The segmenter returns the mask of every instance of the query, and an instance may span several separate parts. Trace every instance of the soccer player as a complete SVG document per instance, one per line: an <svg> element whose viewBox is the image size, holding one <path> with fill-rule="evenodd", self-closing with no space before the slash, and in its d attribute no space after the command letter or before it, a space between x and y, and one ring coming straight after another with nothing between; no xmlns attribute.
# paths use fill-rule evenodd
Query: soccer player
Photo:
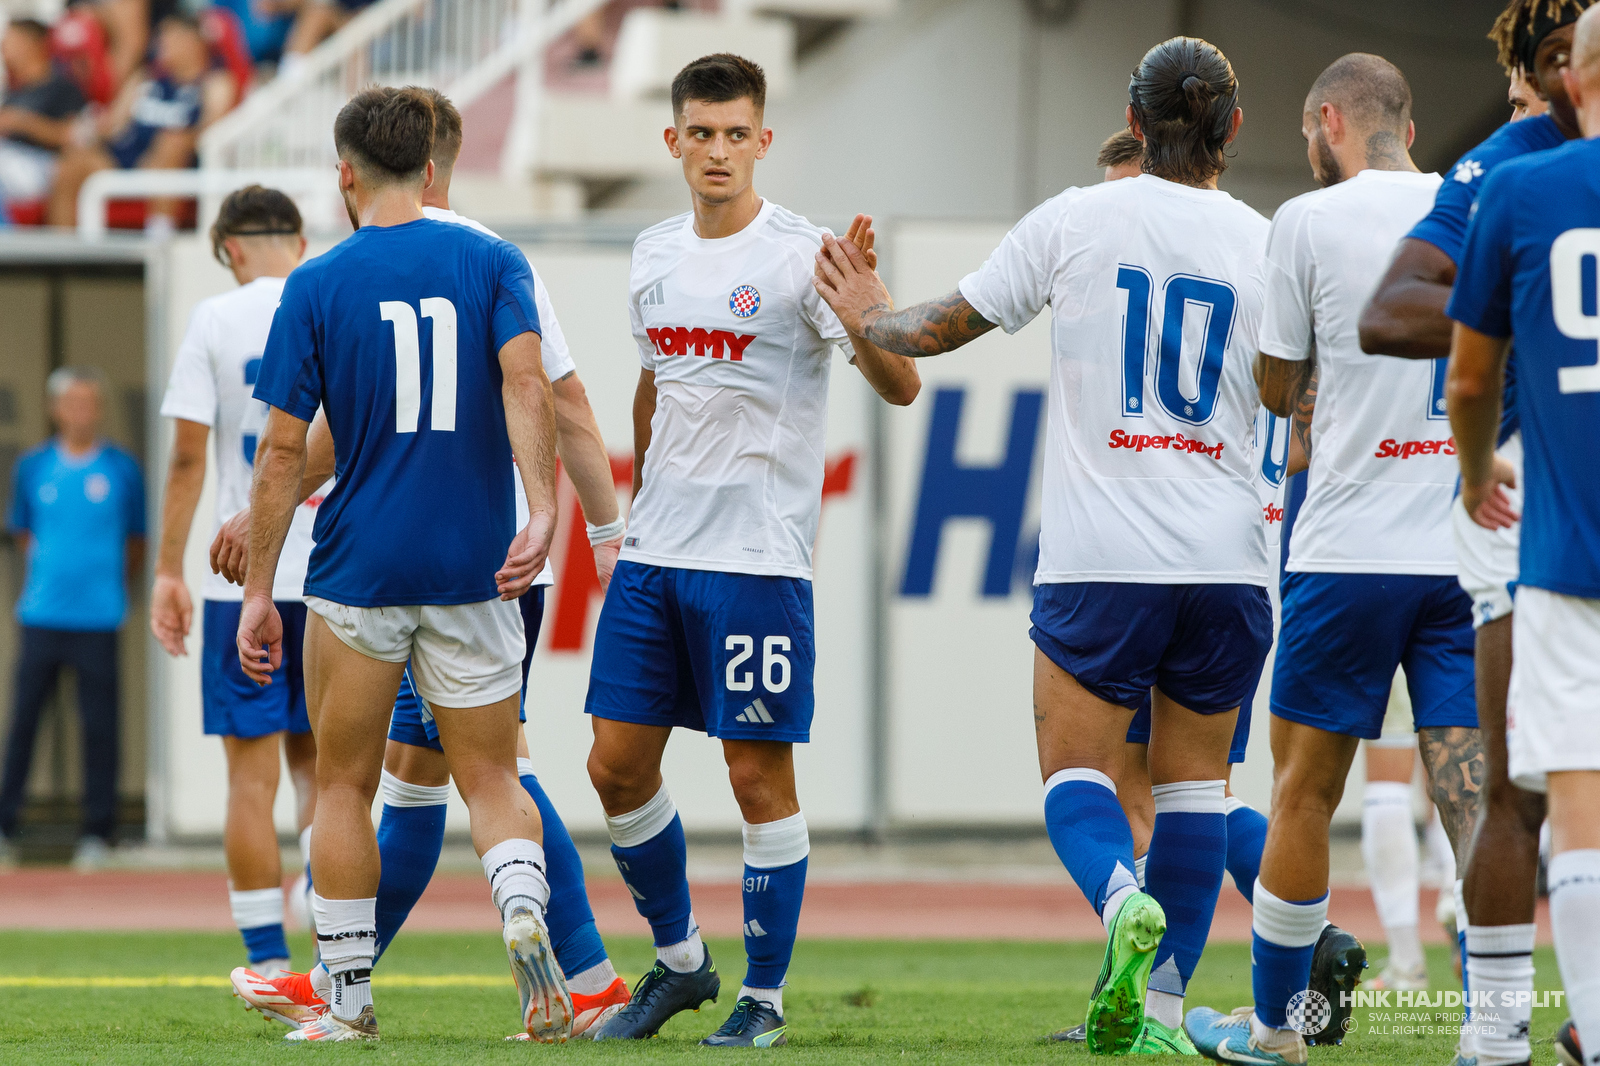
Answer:
<svg viewBox="0 0 1600 1066"><path fill-rule="evenodd" d="M1512 594L1518 580L1517 526L1491 531L1479 526L1459 506L1454 509L1453 528L1460 581L1474 602L1476 694L1484 754L1482 817L1471 855L1463 862L1455 901L1469 986L1505 1004L1496 1012L1477 1008L1475 1043L1480 1066L1506 1066L1527 1061L1531 1052L1527 1036L1532 1006L1517 993L1532 993L1539 828L1546 814L1543 796L1517 788L1507 775L1506 700L1512 662ZM1441 186L1432 211L1402 240L1386 273L1361 315L1360 336L1364 352L1418 359L1436 359L1450 354L1451 322L1444 316L1472 209L1488 175L1505 160L1559 146L1579 133L1577 118L1560 76L1572 49L1573 25L1591 0L1511 0L1489 35L1497 44L1501 63L1513 81L1527 73L1550 108L1546 114L1507 124L1461 158ZM1509 358L1499 438L1500 455L1515 469L1521 461L1515 353ZM1519 506L1513 488L1511 508Z"/></svg>
<svg viewBox="0 0 1600 1066"><path fill-rule="evenodd" d="M423 217L420 196L431 179L435 108L422 89L371 88L350 99L334 122L340 185L356 233L298 270L287 281L264 355L255 395L271 406L251 497L250 563L237 641L242 667L257 683L270 683L281 662L282 625L269 594L287 522L301 486L308 427L321 402L336 450L338 479L319 516L307 577L306 676L308 707L319 745L317 823L312 838L313 904L323 965L333 978L326 1014L288 1035L289 1040L358 1040L378 1037L369 979L375 953L379 856L369 814L382 769L384 735L408 660L417 693L431 707L451 774L471 813L473 838L504 921L504 940L520 992L524 1025L535 1039L563 1041L571 1030L571 1003L542 916L549 896L537 809L517 780L515 737L525 637L516 604L545 560L554 523L554 417L540 353L538 312L527 262L515 248L471 229ZM531 506L528 526L514 530L513 455Z"/></svg>
<svg viewBox="0 0 1600 1066"><path fill-rule="evenodd" d="M1328 901L1328 828L1360 741L1380 737L1397 666L1404 664L1420 743L1436 803L1457 848L1464 848L1476 815L1476 788L1460 769L1481 763L1472 690L1471 604L1457 582L1446 533L1455 474L1440 408L1443 380L1432 365L1372 359L1359 350L1358 312L1395 244L1430 208L1441 178L1419 173L1407 153L1414 135L1409 87L1400 71L1381 57L1358 52L1338 59L1319 76L1305 100L1303 126L1312 170L1323 188L1280 206L1268 240L1258 376L1264 406L1312 425L1307 493L1297 516L1284 580L1282 625L1272 691L1275 799L1254 902L1254 1013L1227 1015L1197 1007L1185 1025L1200 1052L1224 1062L1305 1063L1305 1036L1286 1018L1289 999L1310 987L1313 948L1325 925ZM1337 1033L1350 1007L1332 999L1328 1024ZM1355 966L1337 991L1352 992L1360 971ZM1318 379L1315 396L1306 396L1314 356Z"/></svg>
<svg viewBox="0 0 1600 1066"><path fill-rule="evenodd" d="M1107 182L1137 176L1142 173L1141 164L1144 148L1143 143L1128 130L1122 129L1110 136L1101 144L1095 164L1103 170L1103 180Z"/></svg>
<svg viewBox="0 0 1600 1066"><path fill-rule="evenodd" d="M896 313L880 280L833 240L828 240L818 287L850 332L891 351L924 356L951 351L996 327L1015 333L1050 304L1055 317L1041 545L1033 614L1035 719L1047 825L1057 853L1106 924L1109 942L1087 1019L1089 1049L1103 1053L1193 1053L1182 1027L1183 992L1203 949L1225 868L1227 757L1240 705L1258 680L1273 636L1263 511L1254 480L1254 420L1259 407L1250 366L1261 303L1254 277L1266 239L1267 220L1215 186L1242 117L1235 74L1223 54L1205 41L1179 36L1147 51L1130 83L1129 127L1145 142L1141 177L1062 192L1019 222L985 264L946 296ZM1153 687L1150 771L1156 810L1143 894L1135 879L1132 837L1115 790L1131 717Z"/></svg>
<svg viewBox="0 0 1600 1066"><path fill-rule="evenodd" d="M251 471L267 409L251 396L272 319L289 273L298 265L306 247L299 211L285 194L255 184L227 195L210 232L214 255L234 276L240 288L197 304L176 358L160 413L174 420L174 438L163 511L161 537L150 607L152 632L170 655L183 656L194 610L183 576L183 556L205 478L207 439L214 430L218 470L216 523L248 506ZM286 631L282 683L262 688L248 679L239 666L235 642L243 591L216 574L203 587L201 667L204 732L221 736L228 770L228 798L224 834L231 910L245 943L249 965L269 977L289 968L279 847L272 809L279 783L281 746L295 787L303 854L314 803L315 746L307 716L302 670L302 642L306 610L301 598L320 495L312 495L294 513L271 592Z"/></svg>
<svg viewBox="0 0 1600 1066"><path fill-rule="evenodd" d="M598 623L587 703L596 738L587 765L605 811L616 861L656 944L658 961L596 1040L652 1037L672 1015L717 998L721 980L692 920L682 825L659 770L673 726L696 729L720 740L744 823L744 926L748 968L731 1016L704 1044L769 1047L786 1042L782 990L801 910L809 837L795 788L792 745L807 741L813 712L812 550L819 518L831 349L850 340L856 366L886 401L908 405L921 385L913 362L848 335L811 285L812 257L825 239L821 230L755 193L752 173L774 138L762 124L766 84L759 66L733 54L715 54L691 62L674 78L667 148L682 163L693 210L642 232L633 249L630 308L642 366L634 403L634 494L624 546Z"/></svg>
<svg viewBox="0 0 1600 1066"><path fill-rule="evenodd" d="M1558 1039L1558 1050L1567 1061L1600 1062L1600 983L1593 964L1600 955L1600 720L1593 701L1600 682L1600 484L1592 453L1591 434L1600 414L1600 314L1593 262L1600 253L1600 196L1592 179L1600 158L1600 14L1591 9L1579 18L1564 84L1585 139L1558 149L1504 161L1483 185L1459 260L1459 274L1446 312L1455 322L1447 400L1459 450L1463 507L1475 523L1490 529L1507 528L1517 515L1503 488L1515 474L1495 453L1506 364L1513 339L1517 342L1517 383L1525 475L1512 669L1507 714L1508 774L1516 787L1545 795L1553 835L1548 874L1552 934L1572 1019Z"/></svg>

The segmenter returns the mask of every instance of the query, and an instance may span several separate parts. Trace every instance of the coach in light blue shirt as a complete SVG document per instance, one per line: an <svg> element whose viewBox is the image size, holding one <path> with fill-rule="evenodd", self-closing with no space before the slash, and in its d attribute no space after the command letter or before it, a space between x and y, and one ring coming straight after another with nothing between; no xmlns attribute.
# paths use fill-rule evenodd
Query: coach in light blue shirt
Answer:
<svg viewBox="0 0 1600 1066"><path fill-rule="evenodd" d="M103 395L101 376L88 368L60 368L49 377L48 388L57 435L21 457L15 469L7 525L27 559L27 577L16 609L22 636L0 799L0 862L8 858L20 817L38 724L63 666L76 670L84 761L83 834L73 861L80 867L97 866L110 843L115 824L118 756L118 631L126 613L128 580L142 572L145 525L144 482L135 458L99 437Z"/></svg>

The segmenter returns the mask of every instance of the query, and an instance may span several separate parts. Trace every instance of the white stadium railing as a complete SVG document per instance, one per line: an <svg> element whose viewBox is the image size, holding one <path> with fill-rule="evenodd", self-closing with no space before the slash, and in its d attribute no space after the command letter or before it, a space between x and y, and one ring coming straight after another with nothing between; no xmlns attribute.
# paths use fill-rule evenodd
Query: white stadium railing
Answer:
<svg viewBox="0 0 1600 1066"><path fill-rule="evenodd" d="M279 189L296 201L310 232L322 232L348 225L337 186L336 173L330 168L306 168L301 167L234 170L172 170L156 169L106 170L95 173L85 181L78 194L78 234L87 240L98 240L107 234L107 202L116 199L142 199L152 197L193 197L199 200L198 216L202 233L209 225L224 197L231 191L256 182Z"/></svg>

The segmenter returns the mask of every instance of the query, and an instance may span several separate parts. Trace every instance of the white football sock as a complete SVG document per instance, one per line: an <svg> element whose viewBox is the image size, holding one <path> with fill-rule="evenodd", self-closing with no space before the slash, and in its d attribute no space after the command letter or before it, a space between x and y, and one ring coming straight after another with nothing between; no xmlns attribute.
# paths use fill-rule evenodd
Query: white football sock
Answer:
<svg viewBox="0 0 1600 1066"><path fill-rule="evenodd" d="M1126 902L1127 898L1139 891L1138 885L1132 882L1132 875L1119 865L1116 871L1127 878L1129 882L1114 890L1107 898L1101 916L1103 924L1109 935L1111 928L1122 905Z"/></svg>
<svg viewBox="0 0 1600 1066"><path fill-rule="evenodd" d="M1145 874L1148 856L1148 852L1144 855L1140 855L1135 858L1135 875L1140 892L1145 889L1146 881Z"/></svg>
<svg viewBox="0 0 1600 1066"><path fill-rule="evenodd" d="M1430 859L1438 871L1438 883L1442 888L1451 884L1457 879L1457 867L1454 851L1443 825L1438 809L1434 808L1425 833L1425 841Z"/></svg>
<svg viewBox="0 0 1600 1066"><path fill-rule="evenodd" d="M1145 1011L1148 1016L1173 1029L1181 1029L1183 1024L1184 1010L1184 997L1172 993L1155 990L1146 990Z"/></svg>
<svg viewBox="0 0 1600 1066"><path fill-rule="evenodd" d="M545 875L544 851L540 844L528 839L512 838L493 846L482 856L482 865L491 887L492 897L504 920L517 906L524 906L542 916L549 900L550 890Z"/></svg>
<svg viewBox="0 0 1600 1066"><path fill-rule="evenodd" d="M1537 927L1532 923L1502 926L1466 926L1468 984L1476 999L1472 1011L1479 1066L1507 1066L1528 1061L1532 1055L1528 1033L1531 1020L1531 999L1535 969L1532 961Z"/></svg>
<svg viewBox="0 0 1600 1066"><path fill-rule="evenodd" d="M783 1014L783 988L761 989L741 985L736 1000L747 996L766 1003L779 1015Z"/></svg>
<svg viewBox="0 0 1600 1066"><path fill-rule="evenodd" d="M1397 950L1414 958L1420 953L1420 942L1417 938L1419 879L1417 840L1411 810L1411 789L1409 783L1374 781L1366 784L1363 806L1361 848L1375 905L1390 944L1391 958L1395 954L1397 935L1404 937L1406 928L1413 943L1402 943Z"/></svg>
<svg viewBox="0 0 1600 1066"><path fill-rule="evenodd" d="M1570 1015L1584 1045L1588 1063L1595 1063L1600 1042L1600 969L1594 964L1600 957L1600 849L1577 849L1554 854L1548 868L1550 914L1556 953Z"/></svg>
<svg viewBox="0 0 1600 1066"><path fill-rule="evenodd" d="M310 843L312 831L312 826L308 825L299 833L299 845L302 864L308 866L310 861Z"/></svg>
<svg viewBox="0 0 1600 1066"><path fill-rule="evenodd" d="M322 961L332 980L330 993L326 998L335 1015L348 1021L356 1018L364 1007L371 1004L370 973L376 952L375 897L351 900L329 900L314 892L312 900Z"/></svg>
<svg viewBox="0 0 1600 1066"><path fill-rule="evenodd" d="M608 958L574 975L567 977L569 992L581 995L599 995L614 984L618 976L610 959Z"/></svg>
<svg viewBox="0 0 1600 1066"><path fill-rule="evenodd" d="M682 973L694 972L703 965L705 958L705 950L698 926L691 911L689 918L690 933L686 939L675 944L656 948L657 959L670 969Z"/></svg>
<svg viewBox="0 0 1600 1066"><path fill-rule="evenodd" d="M1422 945L1418 925L1394 926L1385 928L1389 951L1388 964L1407 974L1413 974L1425 968L1426 962L1425 953Z"/></svg>
<svg viewBox="0 0 1600 1066"><path fill-rule="evenodd" d="M282 925L284 917L284 897L281 887L229 892L229 901L233 919L237 928L242 930L275 924Z"/></svg>

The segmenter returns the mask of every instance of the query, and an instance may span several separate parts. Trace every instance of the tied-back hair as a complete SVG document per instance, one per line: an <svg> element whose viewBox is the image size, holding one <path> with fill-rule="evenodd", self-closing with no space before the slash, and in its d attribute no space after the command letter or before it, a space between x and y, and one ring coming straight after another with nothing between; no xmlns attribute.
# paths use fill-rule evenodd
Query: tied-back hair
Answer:
<svg viewBox="0 0 1600 1066"><path fill-rule="evenodd" d="M1199 38L1175 37L1151 48L1142 59L1129 84L1130 104L1145 141L1142 171L1171 181L1197 185L1218 176L1227 168L1224 155L1238 98L1238 83L1228 59L1214 46Z"/></svg>
<svg viewBox="0 0 1600 1066"><path fill-rule="evenodd" d="M416 179L431 159L436 124L435 106L427 90L416 87L371 87L357 94L340 110L334 125L334 137L338 153L366 171L368 177L388 181Z"/></svg>
<svg viewBox="0 0 1600 1066"><path fill-rule="evenodd" d="M232 268L231 260L224 246L224 241L231 237L276 236L300 236L303 228L302 218L294 202L283 192L254 184L231 192L223 201L210 230L210 237L214 257L225 267Z"/></svg>
<svg viewBox="0 0 1600 1066"><path fill-rule="evenodd" d="M1574 22L1592 4L1594 0L1511 0L1496 20L1487 36L1496 45L1498 61L1509 76L1515 76L1520 72L1531 78L1534 68L1534 59L1539 43L1553 30Z"/></svg>

